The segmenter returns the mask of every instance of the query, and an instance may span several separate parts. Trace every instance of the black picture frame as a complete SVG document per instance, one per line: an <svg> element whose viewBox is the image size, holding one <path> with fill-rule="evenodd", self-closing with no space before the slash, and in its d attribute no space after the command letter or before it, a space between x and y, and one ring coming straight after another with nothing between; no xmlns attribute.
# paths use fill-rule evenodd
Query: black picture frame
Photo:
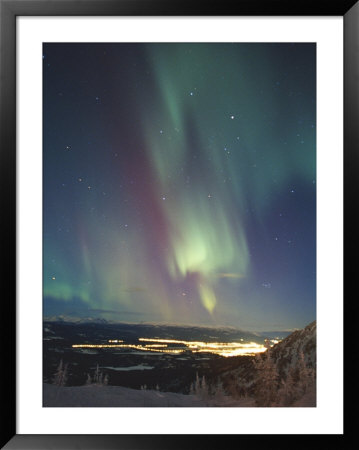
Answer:
<svg viewBox="0 0 359 450"><path fill-rule="evenodd" d="M1 448L10 449L163 449L197 448L203 446L211 448L221 448L254 445L274 445L278 448L287 447L289 439L295 439L299 445L318 445L318 439L329 438L337 448L344 448L343 439L349 435L354 427L355 415L345 417L343 435L185 435L16 435L16 225L16 16L176 16L342 16L344 20L344 184L345 231L352 237L357 231L353 192L358 169L359 99L359 2L355 0L339 0L335 2L304 0L297 2L278 0L238 0L234 3L229 1L169 0L0 0L0 128L0 172L2 225L2 256L3 260L2 285L7 286L1 302L2 367L1 404L5 418L1 422ZM345 343L352 342L351 334L355 327L355 297L345 303ZM344 350L346 376L354 371L349 353L348 343ZM344 246L346 260L353 246L348 238ZM352 399L346 389L344 398L346 411ZM348 270L344 279L347 284L355 278Z"/></svg>

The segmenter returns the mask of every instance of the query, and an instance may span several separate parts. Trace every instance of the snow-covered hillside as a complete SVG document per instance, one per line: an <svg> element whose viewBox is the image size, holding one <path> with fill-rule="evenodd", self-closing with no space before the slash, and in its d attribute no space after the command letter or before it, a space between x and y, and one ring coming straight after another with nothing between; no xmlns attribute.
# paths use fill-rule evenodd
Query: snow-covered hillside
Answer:
<svg viewBox="0 0 359 450"><path fill-rule="evenodd" d="M316 369L316 320L303 329L294 332L277 344L271 349L271 356L275 361L280 375L282 376L287 374L289 369L296 366L301 353L303 354L306 365L311 368Z"/></svg>
<svg viewBox="0 0 359 450"><path fill-rule="evenodd" d="M61 387L45 383L43 386L43 406L52 407L194 407L217 406L234 406L239 407L254 406L252 399L242 399L238 400L225 396L209 398L202 398L197 395L186 395L167 392L162 392L154 390L138 390L115 386L99 386L94 384L85 386L73 387Z"/></svg>
<svg viewBox="0 0 359 450"><path fill-rule="evenodd" d="M257 356L255 360L250 360L245 364L241 364L238 368L222 374L218 381L222 384L226 392L231 394L234 398L239 398L244 395L257 398L257 406L270 406L258 404L258 395L274 390L276 399L270 402L274 406L316 406L316 322L314 321L302 330L297 330L262 354Z"/></svg>

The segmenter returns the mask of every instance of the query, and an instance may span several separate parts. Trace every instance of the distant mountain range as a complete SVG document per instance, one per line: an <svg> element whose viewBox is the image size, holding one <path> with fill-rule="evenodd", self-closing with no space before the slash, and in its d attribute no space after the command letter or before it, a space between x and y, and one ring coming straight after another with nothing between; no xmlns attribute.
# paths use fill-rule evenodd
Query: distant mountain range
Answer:
<svg viewBox="0 0 359 450"><path fill-rule="evenodd" d="M262 342L266 339L275 339L279 340L283 339L290 334L293 330L271 331L248 331L236 328L232 326L215 326L175 324L168 324L145 322L137 323L119 322L111 321L101 318L86 317L82 318L64 315L44 317L44 323L49 322L67 323L75 325L92 324L115 326L138 327L145 328L152 331L156 328L157 335L159 330L162 338L163 332L182 337L185 330L185 335L191 335L191 331L195 334L191 337L202 340L208 337L217 339L221 337L225 339L241 339L252 340L255 342Z"/></svg>
<svg viewBox="0 0 359 450"><path fill-rule="evenodd" d="M64 323L65 322L75 324L94 323L105 324L112 323L112 322L105 319L99 318L88 317L82 318L64 315L58 315L56 316L50 316L44 317L44 322L60 322Z"/></svg>

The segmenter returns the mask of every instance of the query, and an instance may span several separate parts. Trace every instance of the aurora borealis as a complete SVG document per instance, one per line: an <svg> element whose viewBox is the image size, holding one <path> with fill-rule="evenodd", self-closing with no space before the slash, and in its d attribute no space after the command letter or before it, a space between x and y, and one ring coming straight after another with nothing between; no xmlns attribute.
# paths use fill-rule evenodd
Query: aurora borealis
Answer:
<svg viewBox="0 0 359 450"><path fill-rule="evenodd" d="M92 316L119 321L215 325L229 325L251 330L286 329L305 326L316 317L316 49L314 44L43 44L44 99L44 242L44 315Z"/></svg>

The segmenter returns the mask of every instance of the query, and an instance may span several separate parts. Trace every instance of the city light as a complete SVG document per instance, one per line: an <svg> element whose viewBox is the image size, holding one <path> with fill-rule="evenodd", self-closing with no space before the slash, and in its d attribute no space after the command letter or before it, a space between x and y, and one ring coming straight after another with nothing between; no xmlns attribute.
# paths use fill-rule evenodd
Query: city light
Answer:
<svg viewBox="0 0 359 450"><path fill-rule="evenodd" d="M178 354L186 352L197 353L210 353L226 357L254 355L266 351L267 347L264 345L253 342L246 343L236 342L231 342L227 343L221 342L212 342L190 341L170 339L148 338L139 338L140 344L120 344L124 340L108 340L109 344L76 344L72 345L72 348L112 348L133 349L142 351L163 353ZM181 346L172 348L168 346L172 344L172 345ZM145 343L150 342L151 344Z"/></svg>

